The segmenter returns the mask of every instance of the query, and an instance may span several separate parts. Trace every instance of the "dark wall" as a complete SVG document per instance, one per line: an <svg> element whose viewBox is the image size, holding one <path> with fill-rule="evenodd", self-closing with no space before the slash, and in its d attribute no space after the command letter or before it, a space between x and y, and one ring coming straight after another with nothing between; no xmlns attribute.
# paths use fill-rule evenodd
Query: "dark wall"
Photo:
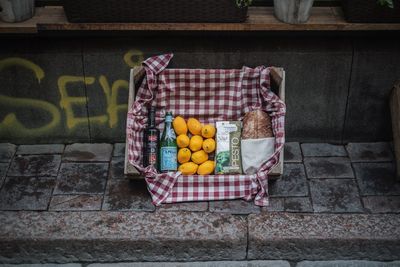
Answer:
<svg viewBox="0 0 400 267"><path fill-rule="evenodd" d="M59 6L57 5L62 5L62 0L36 0L35 2L36 6L49 6L54 5ZM314 5L317 6L321 6L325 5L330 6L335 6L340 5L341 0L315 0ZM253 6L272 6L273 4L273 0L253 0L252 3Z"/></svg>
<svg viewBox="0 0 400 267"><path fill-rule="evenodd" d="M68 37L4 38L0 40L0 142L29 143L124 141L129 69L149 56L170 52L176 54L170 67L191 68L239 68L243 65L252 66L263 65L284 67L287 75L286 90L287 115L286 132L288 141L333 142L391 140L390 116L388 102L389 91L395 80L400 78L400 42L389 35L378 37L327 36L292 34L272 35L227 35L223 36L204 34L203 35L161 36L157 37L147 36L118 37L114 36L92 37Z"/></svg>

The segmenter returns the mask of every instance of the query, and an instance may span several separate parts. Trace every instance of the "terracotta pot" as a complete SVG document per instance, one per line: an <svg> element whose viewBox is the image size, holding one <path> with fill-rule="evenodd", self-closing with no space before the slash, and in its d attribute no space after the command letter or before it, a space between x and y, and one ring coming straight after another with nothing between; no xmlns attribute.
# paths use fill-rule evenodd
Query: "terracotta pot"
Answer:
<svg viewBox="0 0 400 267"><path fill-rule="evenodd" d="M0 19L6 22L18 22L26 20L32 18L34 14L35 9L34 6L34 0L0 0Z"/></svg>
<svg viewBox="0 0 400 267"><path fill-rule="evenodd" d="M311 10L314 0L274 0L274 4L275 16L281 21L287 23L294 24L305 23L309 19Z"/></svg>

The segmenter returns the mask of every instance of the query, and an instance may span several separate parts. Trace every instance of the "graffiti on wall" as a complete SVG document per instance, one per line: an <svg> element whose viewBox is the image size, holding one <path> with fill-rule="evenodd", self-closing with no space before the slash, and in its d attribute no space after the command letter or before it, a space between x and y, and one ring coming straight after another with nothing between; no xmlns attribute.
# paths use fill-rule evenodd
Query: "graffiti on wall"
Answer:
<svg viewBox="0 0 400 267"><path fill-rule="evenodd" d="M122 80L110 81L104 74L97 77L89 76L82 76L62 75L57 78L57 86L60 100L58 104L38 99L15 97L0 94L0 106L11 108L12 111L0 117L0 136L11 134L16 137L22 137L26 136L35 137L53 131L62 124L65 124L65 128L71 132L80 126L87 125L89 119L90 123L96 124L112 129L118 126L119 120L118 114L122 114L121 111L127 111L127 103L118 103L118 96L122 90L128 90L128 81ZM69 92L74 85L78 84L87 86L99 83L106 103L106 109L103 114L92 116L79 116L73 112L75 107L85 107L90 100L86 95L80 96L70 95ZM40 66L29 60L17 57L12 57L0 60L0 73L4 70L11 67L23 68L32 72L36 81L40 84L46 77L45 71ZM49 119L41 125L38 125L33 128L25 125L16 115L16 111L24 108L28 108L46 113ZM140 65L144 58L142 52L134 49L125 53L123 57L124 62L128 67L132 67Z"/></svg>

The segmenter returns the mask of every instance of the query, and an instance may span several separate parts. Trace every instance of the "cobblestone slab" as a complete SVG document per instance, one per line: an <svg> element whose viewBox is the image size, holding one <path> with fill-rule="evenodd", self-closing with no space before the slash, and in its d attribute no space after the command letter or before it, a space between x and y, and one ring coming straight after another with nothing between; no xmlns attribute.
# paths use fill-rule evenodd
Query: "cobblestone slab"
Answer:
<svg viewBox="0 0 400 267"><path fill-rule="evenodd" d="M0 192L0 210L47 210L51 195L55 182L55 178L42 177L38 178L34 177L8 177L5 182Z"/></svg>
<svg viewBox="0 0 400 267"><path fill-rule="evenodd" d="M364 206L366 210L367 211L373 213L400 213L400 196L370 196L368 197L364 197L363 200Z"/></svg>
<svg viewBox="0 0 400 267"><path fill-rule="evenodd" d="M75 144L67 145L64 152L63 159L65 161L85 161L83 162L90 161L88 162L97 161L109 161L113 150L113 145L109 144L101 143L96 144L80 143Z"/></svg>
<svg viewBox="0 0 400 267"><path fill-rule="evenodd" d="M111 179L125 179L129 178L124 174L124 162L125 158L123 157L113 157L111 161L110 167L110 171L111 175L110 174Z"/></svg>
<svg viewBox="0 0 400 267"><path fill-rule="evenodd" d="M52 197L50 204L49 210L58 211L78 211L101 210L101 207L103 199L103 195L56 195Z"/></svg>
<svg viewBox="0 0 400 267"><path fill-rule="evenodd" d="M359 260L346 261L340 260L336 260L334 261L304 261L300 262L295 266L298 267L396 267L400 266L400 261L386 262L369 261Z"/></svg>
<svg viewBox="0 0 400 267"><path fill-rule="evenodd" d="M284 259L293 261L308 260L331 260L340 259L347 260L354 259L377 260L382 261L397 260L400 253L400 216L396 214L367 215L363 214L307 214L287 213L264 213L256 215L248 215L249 238L248 259Z"/></svg>
<svg viewBox="0 0 400 267"><path fill-rule="evenodd" d="M106 193L104 199L103 210L124 211L155 211L155 206L151 202L151 197L147 190L146 184L144 180L139 180L135 181L126 179L124 180L109 180L107 187Z"/></svg>
<svg viewBox="0 0 400 267"><path fill-rule="evenodd" d="M162 206L157 207L157 211L162 211L160 212L169 211L192 211L196 212L203 211L207 211L209 206L208 202L186 202L184 203L164 204L160 205Z"/></svg>
<svg viewBox="0 0 400 267"><path fill-rule="evenodd" d="M304 160L308 179L309 178L354 178L354 174L349 160L348 158L340 157L331 157L327 158L305 158Z"/></svg>
<svg viewBox="0 0 400 267"><path fill-rule="evenodd" d="M228 200L224 201L210 201L209 206L210 213L211 212L217 212L235 214L242 214L259 213L260 211L260 207L255 205L253 201L235 200Z"/></svg>
<svg viewBox="0 0 400 267"><path fill-rule="evenodd" d="M103 194L104 192L108 174L108 163L62 163L58 177L56 187L53 194Z"/></svg>
<svg viewBox="0 0 400 267"><path fill-rule="evenodd" d="M7 163L0 163L0 189L3 183L4 178L5 179L6 174L9 164Z"/></svg>
<svg viewBox="0 0 400 267"><path fill-rule="evenodd" d="M336 145L325 143L303 143L305 144L301 144L302 152L303 150L303 155L306 157L347 157L347 153L343 145Z"/></svg>
<svg viewBox="0 0 400 267"><path fill-rule="evenodd" d="M115 145L114 143L113 156L114 157L124 157L125 155L125 143L116 143Z"/></svg>
<svg viewBox="0 0 400 267"><path fill-rule="evenodd" d="M308 196L307 180L306 177L303 164L285 164L282 177L274 181L269 181L269 194L272 196L280 196L284 197L289 196Z"/></svg>
<svg viewBox="0 0 400 267"><path fill-rule="evenodd" d="M287 212L313 212L312 204L311 203L310 198L306 197L293 197L289 198L285 198L284 205L284 210Z"/></svg>
<svg viewBox="0 0 400 267"><path fill-rule="evenodd" d="M353 179L318 179L310 181L310 188L314 211L317 212L332 212L336 213L343 212L362 212L363 210L359 194L356 183Z"/></svg>
<svg viewBox="0 0 400 267"><path fill-rule="evenodd" d="M374 195L400 195L400 182L396 181L395 166L393 163L354 163L353 166L360 189L361 195L365 196Z"/></svg>
<svg viewBox="0 0 400 267"><path fill-rule="evenodd" d="M64 150L64 145L62 144L40 144L36 145L20 145L17 150L16 154L23 155L47 154L62 154Z"/></svg>
<svg viewBox="0 0 400 267"><path fill-rule="evenodd" d="M16 146L12 144L6 143L0 143L0 162L4 162L8 163L12 158L15 153L16 150Z"/></svg>
<svg viewBox="0 0 400 267"><path fill-rule="evenodd" d="M289 143L285 143L284 148L284 162L291 163L301 163L302 161L302 156L300 146L301 145L297 142L291 142Z"/></svg>
<svg viewBox="0 0 400 267"><path fill-rule="evenodd" d="M392 150L389 143L383 142L379 142L377 143L349 143L346 147L350 158L352 162L359 162L380 161L393 161L393 155Z"/></svg>
<svg viewBox="0 0 400 267"><path fill-rule="evenodd" d="M149 262L127 263L105 264L91 264L87 267L108 267L106 266L115 267L290 267L290 263L286 261L219 261L217 262L190 262L185 263L179 262L168 263L164 262Z"/></svg>
<svg viewBox="0 0 400 267"><path fill-rule="evenodd" d="M158 212L154 213L142 212L95 212L0 212L0 248L0 262L7 263L19 263L28 262L32 263L49 262L65 263L70 262L105 262L138 261L202 261L225 260L245 260L246 256L247 236L247 218L225 214L193 212Z"/></svg>
<svg viewBox="0 0 400 267"><path fill-rule="evenodd" d="M13 160L7 174L9 176L57 176L58 171L61 161L61 155L35 155L29 156L23 155L17 155Z"/></svg>
<svg viewBox="0 0 400 267"><path fill-rule="evenodd" d="M279 212L284 211L284 202L285 198L277 197L270 197L269 200L269 205L265 207L262 207L262 212Z"/></svg>

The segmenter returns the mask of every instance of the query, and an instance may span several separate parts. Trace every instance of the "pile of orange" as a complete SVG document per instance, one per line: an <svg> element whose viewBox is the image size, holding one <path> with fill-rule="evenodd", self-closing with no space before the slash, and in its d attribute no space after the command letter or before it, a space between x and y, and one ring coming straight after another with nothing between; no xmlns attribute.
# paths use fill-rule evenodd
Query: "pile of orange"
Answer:
<svg viewBox="0 0 400 267"><path fill-rule="evenodd" d="M215 136L216 130L214 126L209 124L204 126L195 118L189 118L186 123L186 120L180 116L176 116L173 121L173 127L177 136L177 145L179 149L177 157L180 165L178 169L182 174L187 175L199 174L200 175L208 175L214 173L215 164L213 160L209 160L209 154L214 152L216 147Z"/></svg>

